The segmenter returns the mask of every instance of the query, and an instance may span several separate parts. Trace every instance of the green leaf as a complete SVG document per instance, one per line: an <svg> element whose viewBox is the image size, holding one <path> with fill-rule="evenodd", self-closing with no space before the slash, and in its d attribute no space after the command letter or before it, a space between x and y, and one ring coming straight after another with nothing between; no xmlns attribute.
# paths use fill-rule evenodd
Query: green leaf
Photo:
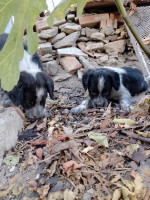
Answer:
<svg viewBox="0 0 150 200"><path fill-rule="evenodd" d="M35 22L36 17L44 10L48 8L47 7L46 0L20 0L0 0L0 21L1 33L4 31L7 24L9 20L12 15L14 16L14 23L11 32L3 49L0 53L0 73L1 85L3 89L9 91L13 89L14 85L16 85L19 79L19 61L21 61L24 55L23 42L24 29L27 28L27 36L28 48L29 54L34 54L37 48L38 44L38 38L37 33L33 33L33 26Z"/></svg>
<svg viewBox="0 0 150 200"><path fill-rule="evenodd" d="M109 147L108 143L107 134L104 133L90 132L89 131L88 136L89 138L94 140L100 144L101 145L108 148Z"/></svg>
<svg viewBox="0 0 150 200"><path fill-rule="evenodd" d="M137 124L136 123L134 120L130 119L122 118L124 119L117 119L117 118L113 120L114 123L119 124L133 125Z"/></svg>
<svg viewBox="0 0 150 200"><path fill-rule="evenodd" d="M93 0L62 0L60 3L54 10L51 14L49 18L48 17L47 22L51 28L53 26L53 22L54 18L57 18L59 20L63 19L65 16L68 9L69 7L70 9L71 5L76 4L77 6L77 16L80 16L81 15L83 10L86 3L91 1Z"/></svg>
<svg viewBox="0 0 150 200"><path fill-rule="evenodd" d="M10 165L14 166L19 163L20 156L7 155L4 159L3 162L7 165L9 166Z"/></svg>

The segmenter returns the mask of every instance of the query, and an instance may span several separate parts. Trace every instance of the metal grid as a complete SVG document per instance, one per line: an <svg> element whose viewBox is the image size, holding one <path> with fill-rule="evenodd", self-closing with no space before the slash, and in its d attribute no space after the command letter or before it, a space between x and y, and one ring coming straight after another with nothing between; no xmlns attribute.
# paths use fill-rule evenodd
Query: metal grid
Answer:
<svg viewBox="0 0 150 200"><path fill-rule="evenodd" d="M137 7L137 10L139 14L133 14L130 19L131 19L131 21L136 30L142 39L142 40L149 36L150 38L150 6L146 6L142 7ZM127 28L131 41L140 64L141 70L143 71L144 75L149 76L150 74L150 60L139 46L132 34L128 28L127 26ZM150 52L150 46L147 46L149 50Z"/></svg>

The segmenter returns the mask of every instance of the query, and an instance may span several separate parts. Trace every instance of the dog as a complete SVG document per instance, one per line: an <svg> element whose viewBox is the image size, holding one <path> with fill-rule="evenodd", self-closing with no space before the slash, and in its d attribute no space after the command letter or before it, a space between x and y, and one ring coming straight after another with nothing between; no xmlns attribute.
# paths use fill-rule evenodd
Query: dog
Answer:
<svg viewBox="0 0 150 200"><path fill-rule="evenodd" d="M9 92L4 91L2 87L0 92L2 105L5 107L11 106L12 103L16 105L17 106L21 105L23 108L27 117L31 119L44 117L46 112L45 106L47 95L48 92L50 97L50 98L54 100L54 84L51 78L47 74L43 72L43 67L39 57L36 52L33 56L32 56L28 54L27 50L27 46L28 45L24 44L24 55L23 59L19 62L20 77L18 82L16 86ZM8 34L4 33L5 34L0 35L0 51L1 51L8 37Z"/></svg>
<svg viewBox="0 0 150 200"><path fill-rule="evenodd" d="M76 107L71 109L71 113L75 114L80 113L84 110L89 109L87 108L107 107L110 101L118 101L120 106L125 110L128 111L132 110L131 109L131 96L135 96L148 89L148 81L138 69L134 67L102 67L95 69L91 69L86 72L85 73L82 78L82 83L85 90L86 92L87 88L89 93L89 98L83 101L80 105Z"/></svg>

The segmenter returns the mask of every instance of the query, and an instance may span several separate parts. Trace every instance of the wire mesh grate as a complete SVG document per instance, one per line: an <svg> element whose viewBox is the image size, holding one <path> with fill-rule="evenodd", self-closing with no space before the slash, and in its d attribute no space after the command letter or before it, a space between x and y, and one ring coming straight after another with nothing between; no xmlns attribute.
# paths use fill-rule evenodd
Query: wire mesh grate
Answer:
<svg viewBox="0 0 150 200"><path fill-rule="evenodd" d="M137 7L138 14L133 14L130 18L133 25L138 33L142 39L142 40L148 37L150 37L150 6L146 6L142 7ZM139 46L134 37L128 28L127 26L127 28L128 32L131 40L131 42L133 46L139 62L140 64L141 69L143 72L145 76L150 75L150 60ZM150 52L150 46L147 46L149 50Z"/></svg>

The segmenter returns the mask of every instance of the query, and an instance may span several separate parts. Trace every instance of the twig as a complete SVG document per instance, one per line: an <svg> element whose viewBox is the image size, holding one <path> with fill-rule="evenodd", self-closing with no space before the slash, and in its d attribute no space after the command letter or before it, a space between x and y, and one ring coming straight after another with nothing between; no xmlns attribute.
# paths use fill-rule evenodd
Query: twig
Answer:
<svg viewBox="0 0 150 200"><path fill-rule="evenodd" d="M150 143L150 138L146 138L138 135L130 131L122 131L120 132L132 138L137 139L144 142Z"/></svg>
<svg viewBox="0 0 150 200"><path fill-rule="evenodd" d="M59 152L57 153L56 153L45 159L40 161L37 162L40 163L41 163L49 160L55 156L61 153Z"/></svg>

